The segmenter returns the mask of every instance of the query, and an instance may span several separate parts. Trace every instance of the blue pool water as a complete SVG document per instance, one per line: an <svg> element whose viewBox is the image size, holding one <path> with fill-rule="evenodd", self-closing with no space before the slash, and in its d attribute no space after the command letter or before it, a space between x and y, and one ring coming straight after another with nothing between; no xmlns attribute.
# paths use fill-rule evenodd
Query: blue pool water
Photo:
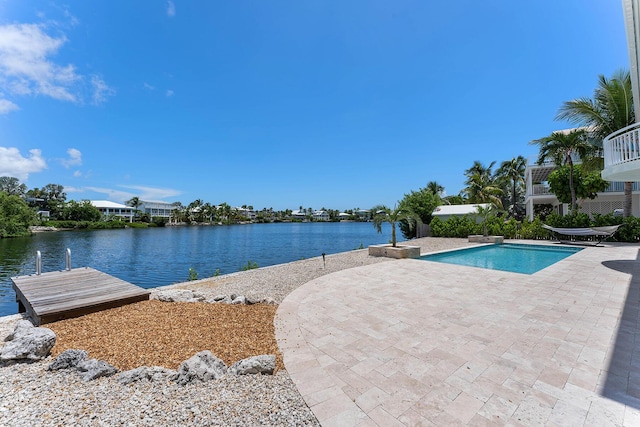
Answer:
<svg viewBox="0 0 640 427"><path fill-rule="evenodd" d="M503 244L499 245L491 245L458 250L436 254L421 256L421 260L433 261L468 266L527 274L532 274L549 266L581 250L581 248L577 248L554 246L518 244Z"/></svg>

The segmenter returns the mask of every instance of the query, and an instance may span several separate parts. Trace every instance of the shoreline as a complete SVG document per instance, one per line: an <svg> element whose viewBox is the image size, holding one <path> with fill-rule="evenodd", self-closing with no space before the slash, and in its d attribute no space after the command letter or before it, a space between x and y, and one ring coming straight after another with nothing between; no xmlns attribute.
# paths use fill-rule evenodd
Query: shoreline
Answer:
<svg viewBox="0 0 640 427"><path fill-rule="evenodd" d="M128 424L134 421L137 425L319 425L317 421L285 369L271 376L263 375L236 377L228 375L219 380L182 386L169 381L158 382L140 381L126 386L119 383L115 377L107 377L84 383L73 373L62 371L49 372L46 368L52 360L50 356L42 361L0 367L0 425L59 425ZM339 253L326 256L326 265L317 257L204 279L153 288L152 292L169 289L190 289L214 295L232 293L256 297L271 297L279 304L295 289L315 278L338 271L370 264L396 261L389 258L370 257L365 249ZM419 245L423 253L476 245L464 239L424 238L410 241L412 245ZM0 318L0 340L12 331L14 323L24 316L16 314ZM115 331L117 337L104 345L117 347L135 330ZM154 343L143 350L150 353ZM199 333L196 325L189 333ZM227 340L222 335L214 339ZM170 304L199 304L195 303L165 303ZM92 324L85 326L90 331Z"/></svg>

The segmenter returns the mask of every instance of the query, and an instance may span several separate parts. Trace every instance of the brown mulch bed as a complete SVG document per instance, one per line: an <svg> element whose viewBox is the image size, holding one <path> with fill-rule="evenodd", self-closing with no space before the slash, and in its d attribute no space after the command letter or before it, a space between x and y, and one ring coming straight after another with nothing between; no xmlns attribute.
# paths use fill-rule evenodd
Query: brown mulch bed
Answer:
<svg viewBox="0 0 640 427"><path fill-rule="evenodd" d="M284 367L275 337L274 318L278 306L265 304L239 305L196 303L169 303L150 300L98 312L76 318L64 320L44 325L56 332L57 340L52 352L54 357L68 349L82 349L87 351L90 357L106 361L121 370L127 370L142 366L161 366L176 370L182 362L203 350L209 350L229 366L242 359L262 354L276 354L276 371Z"/></svg>

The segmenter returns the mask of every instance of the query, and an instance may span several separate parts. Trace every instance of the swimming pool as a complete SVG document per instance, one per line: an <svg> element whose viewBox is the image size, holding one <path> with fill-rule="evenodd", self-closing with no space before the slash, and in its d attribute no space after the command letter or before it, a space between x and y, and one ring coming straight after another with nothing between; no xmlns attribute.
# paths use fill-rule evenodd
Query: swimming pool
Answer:
<svg viewBox="0 0 640 427"><path fill-rule="evenodd" d="M526 274L532 274L582 250L581 248L539 245L515 244L508 243L469 248L435 254L421 256L419 259L423 260L447 263Z"/></svg>

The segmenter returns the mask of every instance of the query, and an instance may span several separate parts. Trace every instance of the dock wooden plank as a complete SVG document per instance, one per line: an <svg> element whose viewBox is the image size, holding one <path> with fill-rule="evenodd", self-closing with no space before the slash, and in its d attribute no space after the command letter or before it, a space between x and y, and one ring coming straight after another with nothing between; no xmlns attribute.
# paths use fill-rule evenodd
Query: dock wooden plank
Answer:
<svg viewBox="0 0 640 427"><path fill-rule="evenodd" d="M17 299L37 324L41 324L98 311L148 299L151 292L137 286L94 269L86 267L82 268L46 273L39 275L12 277L13 285Z"/></svg>

